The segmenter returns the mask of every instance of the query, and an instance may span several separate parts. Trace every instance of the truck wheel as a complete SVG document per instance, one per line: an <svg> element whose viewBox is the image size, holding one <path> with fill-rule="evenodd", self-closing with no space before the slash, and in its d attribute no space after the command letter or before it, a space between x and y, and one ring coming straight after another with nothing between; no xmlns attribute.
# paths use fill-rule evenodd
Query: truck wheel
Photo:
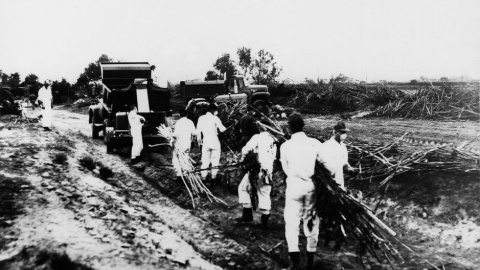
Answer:
<svg viewBox="0 0 480 270"><path fill-rule="evenodd" d="M112 153L114 152L114 148L112 143L110 142L106 144L106 151L108 155L108 153Z"/></svg>
<svg viewBox="0 0 480 270"><path fill-rule="evenodd" d="M99 132L95 124L95 122L93 122L92 125L92 138L97 139L99 136Z"/></svg>
<svg viewBox="0 0 480 270"><path fill-rule="evenodd" d="M269 108L266 102L262 100L257 100L253 102L252 106L259 111L265 115L268 115L269 111Z"/></svg>
<svg viewBox="0 0 480 270"><path fill-rule="evenodd" d="M106 144L106 149L107 153L111 153L115 151L114 150L113 143L109 140L107 140L106 131L107 127L111 127L112 125L111 120L109 119L105 119L104 122L103 131L103 135L105 146Z"/></svg>

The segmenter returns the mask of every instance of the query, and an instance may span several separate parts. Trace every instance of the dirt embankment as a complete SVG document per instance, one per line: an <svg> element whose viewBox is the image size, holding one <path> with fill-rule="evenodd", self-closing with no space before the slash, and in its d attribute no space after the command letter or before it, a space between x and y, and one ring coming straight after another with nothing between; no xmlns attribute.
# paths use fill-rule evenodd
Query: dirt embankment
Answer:
<svg viewBox="0 0 480 270"><path fill-rule="evenodd" d="M17 201L1 219L0 235L1 265L11 269L19 269L18 265L47 265L53 269L58 256L87 269L159 269L216 269L215 264L228 269L280 269L287 264L287 252L284 236L283 208L285 187L282 174L277 173L272 195L273 205L270 229L265 230L255 225L238 227L232 220L240 214L241 208L238 204L236 190L241 174L237 170L223 171L219 182L209 184L213 193L229 205L210 204L206 199L197 199L197 209L192 208L182 183L176 181L171 168L164 166L171 164L169 153L151 153L139 164L132 167L125 152L119 151L112 155L105 154L105 147L101 141L88 138L89 127L86 115L55 110L54 132L38 130L39 124L15 124L7 118L0 118L7 125L0 131L2 139L0 159L1 165L0 176L11 180L0 183L16 183L8 194ZM411 176L392 184L377 212L379 217L395 229L402 240L436 265L446 265L445 269L477 269L480 237L477 233L480 201L476 197L480 188L477 177L462 175L436 175L423 178ZM440 122L413 120L358 119L347 122L352 134L360 139L378 142L389 142L408 131L412 132L412 137L457 143L473 140L480 130L478 123L464 122ZM331 247L319 247L316 258L324 262L326 269L361 269L361 263L355 256L356 241L350 241L337 252ZM330 117L309 116L306 120L307 133L328 135L328 127L338 120ZM422 269L428 267L423 261L404 250L400 250L406 261L400 269ZM366 194L375 189L375 182L346 183L351 188L362 190ZM362 262L373 270L386 266L367 256ZM92 171L80 165L78 161L86 156L91 157L95 166ZM110 168L115 175L101 180L100 168ZM234 154L227 150L222 155L223 164L234 160ZM374 193L364 201L376 207L379 195ZM403 141L405 147L425 147L425 142L419 143ZM56 163L59 153L66 153L65 163ZM194 148L192 155L195 161L199 160L199 150ZM473 141L470 146L476 150L479 142ZM319 243L323 246L323 235Z"/></svg>

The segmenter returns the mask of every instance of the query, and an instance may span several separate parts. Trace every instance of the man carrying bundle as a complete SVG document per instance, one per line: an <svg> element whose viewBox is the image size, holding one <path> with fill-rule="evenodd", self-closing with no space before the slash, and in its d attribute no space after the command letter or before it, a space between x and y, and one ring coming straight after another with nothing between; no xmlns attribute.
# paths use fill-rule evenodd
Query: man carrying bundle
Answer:
<svg viewBox="0 0 480 270"><path fill-rule="evenodd" d="M292 263L290 269L298 269L300 260L299 241L299 228L301 220L303 220L304 233L307 240L307 269L312 269L314 257L317 247L319 228L319 219L316 215L312 218L309 214L314 206L314 196L315 188L312 180L315 170L315 164L320 155L321 142L313 138L307 137L303 131L304 123L302 115L295 113L289 116L288 123L291 133L291 139L282 144L280 153L282 166L284 171L287 176L286 183L287 184L286 191L284 214L285 224L285 232L290 259ZM310 230L308 224L311 219L311 228Z"/></svg>
<svg viewBox="0 0 480 270"><path fill-rule="evenodd" d="M348 161L348 154L346 146L344 143L347 137L347 132L351 130L346 128L345 123L340 121L333 127L333 136L327 141L322 144L320 150L319 162L326 168L331 175L333 180L339 185L339 187L346 191L344 180L344 173L354 174L358 174L358 171L351 167ZM327 219L323 218L322 221L322 229L326 229L325 246L327 246L332 238L336 240L334 249L339 250L344 239L343 235L341 234L337 225Z"/></svg>
<svg viewBox="0 0 480 270"><path fill-rule="evenodd" d="M204 115L200 116L198 120L196 133L198 144L202 146L202 154L201 163L202 161L201 170L202 168L201 174L202 180L205 181L208 175L208 170L204 170L210 167L210 163L212 167L218 166L220 161L221 145L218 136L218 132L224 132L226 129L219 118L215 114L218 108L214 103L210 103L208 107L208 112ZM217 175L218 169L215 168L211 170L211 177L212 181L215 181Z"/></svg>
<svg viewBox="0 0 480 270"><path fill-rule="evenodd" d="M273 168L273 163L276 158L277 149L274 138L270 134L263 125L258 125L259 134L254 135L242 149L242 156L240 162L244 162L247 155L255 155L257 160L248 160L256 164L246 164L247 168L252 167L244 176L238 188L239 202L243 207L243 215L236 221L241 223L253 221L253 215L252 204L258 203L258 208L261 213L261 226L267 227L270 215L271 203L270 197ZM254 181L253 186L251 181ZM254 196L254 201L251 200ZM256 210L256 205L253 205ZM253 173L257 175L250 175Z"/></svg>
<svg viewBox="0 0 480 270"><path fill-rule="evenodd" d="M189 151L191 146L192 138L195 134L195 127L192 121L187 118L187 110L183 109L179 111L180 119L176 122L173 134L173 138L175 141L175 147L174 151L178 151L184 153L188 156ZM176 171L177 178L181 177L182 173L182 169L179 161L176 155L173 155L172 163Z"/></svg>

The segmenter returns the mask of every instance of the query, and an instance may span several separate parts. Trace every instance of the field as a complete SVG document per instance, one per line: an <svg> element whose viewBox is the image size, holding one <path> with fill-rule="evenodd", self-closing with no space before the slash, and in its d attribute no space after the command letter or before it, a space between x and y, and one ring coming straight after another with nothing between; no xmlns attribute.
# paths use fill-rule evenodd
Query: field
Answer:
<svg viewBox="0 0 480 270"><path fill-rule="evenodd" d="M255 223L247 226L239 226L232 220L241 215L241 207L238 203L237 187L243 173L235 168L222 170L219 182L207 183L210 191L228 204L211 203L206 198L196 198L194 208L182 182L176 181L171 166L171 151L149 151L140 163L130 165L128 149L119 149L113 154L107 155L102 141L89 138L90 128L84 109L57 106L54 111L54 132L44 132L38 123L14 123L15 116L1 116L0 169L1 202L0 215L0 269L228 269L282 269L288 264L283 221L285 176L276 170L272 194L273 208L270 228L266 230L258 226L259 213L255 214ZM363 202L376 209L376 216L397 232L398 238L413 249L420 257L403 248L399 248L404 261L397 264L398 269L434 269L424 259L441 269L479 269L480 227L479 170L470 172L435 172L427 174L407 173L394 178L385 194L379 187L380 180L348 180L347 189L363 192ZM373 145L386 145L405 135L396 148L410 152L421 151L443 144L458 146L466 142L465 150L477 156L480 152L480 123L467 114L458 116L458 111L451 115L439 114L443 110L432 111L431 117L357 117L359 112L377 110L372 104L358 103L356 97L340 95L342 88L328 92L303 88L287 95L273 97L277 104L304 112L307 134L322 139L328 139L332 126L339 120L343 120L351 130L349 141L352 146L365 141ZM384 260L379 262L369 255L361 258L356 255L357 242L350 238L337 252L332 244L324 248L325 235L321 233L316 259L322 263L324 269L362 269L362 264L368 269L390 269ZM312 105L320 97L328 97L338 101L338 105L357 104L355 110L340 110ZM239 152L223 148L221 163L226 165L239 159ZM196 163L200 160L199 148L191 151ZM37 117L39 109L27 112L30 117ZM279 126L286 126L286 119L276 119ZM174 124L179 115L167 119L170 125ZM302 249L306 241L301 237Z"/></svg>

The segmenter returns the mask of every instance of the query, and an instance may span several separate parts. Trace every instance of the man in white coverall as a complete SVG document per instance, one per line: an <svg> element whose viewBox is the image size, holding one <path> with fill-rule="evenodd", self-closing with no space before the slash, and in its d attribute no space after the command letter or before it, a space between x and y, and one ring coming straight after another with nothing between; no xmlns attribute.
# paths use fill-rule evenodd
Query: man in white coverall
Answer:
<svg viewBox="0 0 480 270"><path fill-rule="evenodd" d="M137 108L135 105L131 105L129 114L128 115L128 119L130 127L130 131L132 138L132 143L133 141L131 152L131 157L132 163L133 163L137 162L143 149L142 126L142 122L146 121L144 117L137 114Z"/></svg>
<svg viewBox="0 0 480 270"><path fill-rule="evenodd" d="M194 124L191 120L187 118L187 110L183 109L179 111L179 113L181 118L177 121L174 128L173 137L175 141L175 151L183 152L188 155L191 146L192 138L195 134L195 128ZM182 169L176 155L173 154L172 163L176 171L177 177L181 177L182 173Z"/></svg>
<svg viewBox="0 0 480 270"><path fill-rule="evenodd" d="M304 124L302 115L295 113L289 116L288 122L291 133L291 139L282 144L280 153L282 166L284 171L287 176L286 183L286 193L284 213L285 227L285 232L290 259L292 263L290 269L298 269L300 260L299 243L299 228L301 220L303 220L304 233L307 240L307 269L313 268L313 261L317 246L319 229L319 219L317 215L312 219L313 225L310 231L307 225L310 218L310 211L314 206L314 193L315 189L312 177L314 174L315 164L319 157L321 142L313 138L308 137L303 131Z"/></svg>
<svg viewBox="0 0 480 270"><path fill-rule="evenodd" d="M226 129L219 118L215 114L218 108L215 104L211 103L208 107L208 112L204 115L200 116L198 120L196 133L198 144L202 146L202 154L201 163L202 161L201 169L205 169L209 168L210 164L214 167L219 165L221 150L221 145L218 136L218 132L224 132ZM215 180L219 169L211 169L211 176L213 182ZM202 170L201 173L202 180L205 181L208 175L208 170Z"/></svg>
<svg viewBox="0 0 480 270"><path fill-rule="evenodd" d="M330 140L324 142L321 146L319 160L332 175L333 179L337 182L342 189L345 190L344 179L344 173L356 174L357 170L353 169L348 162L348 154L346 146L344 143L347 137L347 131L349 131L341 120L340 121L334 126L333 135Z"/></svg>
<svg viewBox="0 0 480 270"><path fill-rule="evenodd" d="M247 143L242 149L242 157L240 161L242 162L248 153L252 151L257 154L258 161L260 165L260 171L258 177L257 190L252 190L251 184L249 178L249 172L246 173L238 187L239 202L243 207L243 216L237 219L238 222L249 222L253 221L253 216L251 196L250 197L251 192L256 192L258 199L258 208L262 215L261 218L261 225L265 228L268 224L268 220L270 216L271 202L270 198L273 167L273 163L276 158L277 149L274 138L267 132L266 128L261 125L258 125L259 134L253 135Z"/></svg>
<svg viewBox="0 0 480 270"><path fill-rule="evenodd" d="M47 131L51 130L51 126L53 118L52 105L52 95L50 85L51 84L47 81L46 80L43 87L39 89L38 93L37 102L39 105L41 102L42 112L42 127Z"/></svg>

